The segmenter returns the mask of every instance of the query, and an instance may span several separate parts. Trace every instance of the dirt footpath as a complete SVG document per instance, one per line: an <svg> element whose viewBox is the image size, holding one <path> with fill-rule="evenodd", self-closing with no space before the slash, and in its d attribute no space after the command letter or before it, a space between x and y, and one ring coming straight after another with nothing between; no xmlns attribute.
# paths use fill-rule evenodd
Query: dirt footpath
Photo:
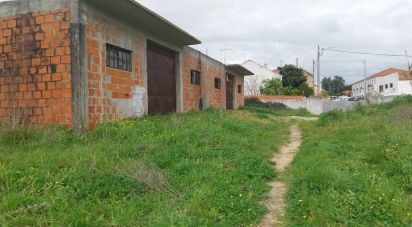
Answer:
<svg viewBox="0 0 412 227"><path fill-rule="evenodd" d="M285 199L285 195L287 191L287 185L283 182L279 181L275 181L268 184L271 186L271 190L269 193L269 199L265 202L268 212L261 221L259 225L261 227L266 227L281 226L282 224L279 218L284 216L286 206ZM296 124L290 127L290 139L289 143L284 145L280 148L279 152L275 154L271 161L278 174L282 174L285 169L291 164L302 142L302 137L299 125Z"/></svg>

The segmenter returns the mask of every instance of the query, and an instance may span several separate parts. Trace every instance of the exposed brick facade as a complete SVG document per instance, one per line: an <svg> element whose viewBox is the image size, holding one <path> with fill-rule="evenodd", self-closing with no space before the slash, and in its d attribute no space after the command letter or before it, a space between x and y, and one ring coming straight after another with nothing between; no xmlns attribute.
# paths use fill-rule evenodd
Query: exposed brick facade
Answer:
<svg viewBox="0 0 412 227"><path fill-rule="evenodd" d="M56 10L38 13L30 13L0 18L0 119L22 122L45 123L55 122L70 125L72 117L71 102L70 45L69 29L70 25L70 9L65 9Z"/></svg>
<svg viewBox="0 0 412 227"><path fill-rule="evenodd" d="M245 102L244 97L244 77L242 76L235 76L235 109L237 109L244 106ZM240 85L241 91L240 89L240 93L238 89Z"/></svg>
<svg viewBox="0 0 412 227"><path fill-rule="evenodd" d="M226 97L225 86L225 80L226 76L225 65L191 48L184 48L182 55L183 94L184 110L186 112L192 110L199 110L201 99L202 101L202 107L225 108L225 101ZM201 84L197 85L191 84L191 71L193 70L201 72ZM217 78L221 79L221 89L216 89L214 81Z"/></svg>
<svg viewBox="0 0 412 227"><path fill-rule="evenodd" d="M143 88L142 74L143 54L145 45L145 40L142 34L116 21L109 18L100 16L92 11L87 11L86 40L88 79L88 93L89 97L88 104L88 116L89 128L93 128L99 122L130 117L131 113L133 107L128 108L124 105L133 105L126 101L131 100L133 96L133 90L136 86ZM107 43L121 47L132 51L132 72L106 67L106 45ZM124 42L125 38L128 42Z"/></svg>
<svg viewBox="0 0 412 227"><path fill-rule="evenodd" d="M163 30L159 28L157 33L144 25L136 26L135 22L123 17L105 13L96 2L92 3L87 1L78 8L74 2L58 0L49 6L47 0L27 0L26 5L15 2L4 4L0 3L2 15L7 15L11 12L22 12L18 15L0 17L0 121L28 122L33 123L60 123L80 130L85 127L91 129L101 122L132 117L139 117L148 113L148 96L147 42L153 42L176 54L176 109L179 113L211 107L224 109L226 105L226 78L227 70L225 65L187 46L181 40L182 33L173 26L165 24L164 19L154 19L150 13L149 19L167 28L177 36L172 38L162 34ZM107 44L130 51L131 61L130 71L106 67L107 52ZM235 75L234 101L236 109L244 104L243 93L238 93L237 85L243 85L243 77ZM199 71L201 75L201 85L191 84L191 70ZM222 81L220 89L215 88L215 77ZM33 9L42 9L42 12L25 13ZM135 4L125 0L124 4ZM141 8L141 13L147 9Z"/></svg>

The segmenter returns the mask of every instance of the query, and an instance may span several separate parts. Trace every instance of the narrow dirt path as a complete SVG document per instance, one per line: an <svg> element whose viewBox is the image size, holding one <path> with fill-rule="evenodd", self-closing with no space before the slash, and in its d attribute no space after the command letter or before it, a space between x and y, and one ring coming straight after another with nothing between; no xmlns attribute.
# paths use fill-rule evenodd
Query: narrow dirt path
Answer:
<svg viewBox="0 0 412 227"><path fill-rule="evenodd" d="M284 216L284 212L286 207L285 198L284 198L287 191L287 185L283 182L279 181L275 181L268 184L271 186L271 190L269 193L269 199L265 202L268 212L260 222L259 227L269 227L278 226L282 225L281 220L279 218ZM290 165L294 158L302 142L302 138L300 129L298 123L290 127L290 139L289 143L284 145L280 148L279 152L275 154L271 161L273 166L279 174L282 174L286 168Z"/></svg>

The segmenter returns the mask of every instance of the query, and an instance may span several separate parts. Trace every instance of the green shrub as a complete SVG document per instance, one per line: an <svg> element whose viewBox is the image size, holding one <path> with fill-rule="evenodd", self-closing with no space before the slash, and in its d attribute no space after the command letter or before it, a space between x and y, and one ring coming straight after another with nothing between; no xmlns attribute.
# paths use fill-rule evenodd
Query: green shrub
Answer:
<svg viewBox="0 0 412 227"><path fill-rule="evenodd" d="M323 113L319 116L318 125L320 126L324 126L334 121L340 120L341 119L345 117L345 113L343 111L339 110L333 110L325 113Z"/></svg>

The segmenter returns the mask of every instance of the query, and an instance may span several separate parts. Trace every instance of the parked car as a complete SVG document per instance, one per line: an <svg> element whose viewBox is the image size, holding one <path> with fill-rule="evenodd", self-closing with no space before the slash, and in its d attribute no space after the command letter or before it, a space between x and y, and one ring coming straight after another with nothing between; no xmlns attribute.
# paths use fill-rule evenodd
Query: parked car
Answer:
<svg viewBox="0 0 412 227"><path fill-rule="evenodd" d="M338 99L338 101L349 101L350 97L348 96L339 96Z"/></svg>
<svg viewBox="0 0 412 227"><path fill-rule="evenodd" d="M351 97L350 96L349 101L359 101L359 98L357 97Z"/></svg>
<svg viewBox="0 0 412 227"><path fill-rule="evenodd" d="M331 96L330 99L332 101L339 101L339 97L337 96Z"/></svg>

